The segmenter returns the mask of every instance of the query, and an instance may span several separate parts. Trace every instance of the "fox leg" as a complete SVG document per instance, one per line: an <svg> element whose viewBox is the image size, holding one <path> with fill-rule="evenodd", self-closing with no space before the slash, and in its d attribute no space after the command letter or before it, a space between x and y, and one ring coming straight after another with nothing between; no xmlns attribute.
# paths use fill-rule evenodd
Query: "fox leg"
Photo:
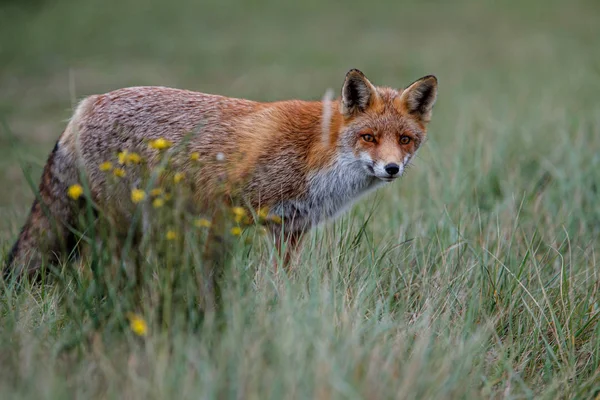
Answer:
<svg viewBox="0 0 600 400"><path fill-rule="evenodd" d="M25 274L33 277L44 263L55 263L67 255L75 246L75 236L68 228L76 222L78 202L68 197L67 192L69 186L78 182L77 170L74 155L59 147L58 142L49 157L45 166L40 183L38 196L34 202L27 220L17 240L9 254L3 274L6 279L12 275L18 278Z"/></svg>
<svg viewBox="0 0 600 400"><path fill-rule="evenodd" d="M303 231L291 231L293 232L275 234L275 241L277 254L282 261L283 268L287 271L289 271L289 267L293 257L297 254L297 250L300 245L303 238ZM278 268L278 260L277 256L274 260L274 268L276 272Z"/></svg>

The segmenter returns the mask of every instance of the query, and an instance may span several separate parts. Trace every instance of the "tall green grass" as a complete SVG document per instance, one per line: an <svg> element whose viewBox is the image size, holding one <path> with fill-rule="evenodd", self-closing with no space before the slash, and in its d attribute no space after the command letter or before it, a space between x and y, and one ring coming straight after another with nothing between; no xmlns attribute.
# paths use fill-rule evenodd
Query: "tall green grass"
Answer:
<svg viewBox="0 0 600 400"><path fill-rule="evenodd" d="M204 232L192 226L182 230L185 241L173 244L158 227L154 238L140 247L142 273L138 292L129 278L136 262L123 260L109 242L75 264L60 265L62 273L43 284L16 289L3 282L0 300L0 388L3 398L435 398L596 398L600 392L600 270L596 254L600 246L600 97L599 7L595 2L391 2L387 3L333 2L211 2L111 1L101 8L91 3L64 0L27 8L13 4L0 7L0 87L1 137L0 184L16 188L0 195L2 249L9 250L33 198L19 165L36 181L46 156L68 117L73 99L122 86L142 84L168 85L261 100L320 97L328 87L338 88L347 69L358 67L376 84L402 86L429 72L438 75L441 90L426 144L403 179L363 200L339 220L310 232L290 273L272 269L273 247L266 237L249 232L232 240L230 258L221 278L221 311L207 314L196 308ZM139 337L130 329L130 311L148 322L147 336ZM94 279L89 259L95 259L104 270Z"/></svg>

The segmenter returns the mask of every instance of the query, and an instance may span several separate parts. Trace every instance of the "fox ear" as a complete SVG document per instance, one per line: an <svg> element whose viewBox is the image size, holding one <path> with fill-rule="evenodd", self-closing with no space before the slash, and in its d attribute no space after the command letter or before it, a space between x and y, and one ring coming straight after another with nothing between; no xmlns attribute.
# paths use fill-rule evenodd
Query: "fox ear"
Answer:
<svg viewBox="0 0 600 400"><path fill-rule="evenodd" d="M429 122L431 118L432 110L437 98L437 92L438 82L436 77L432 75L428 75L416 81L403 91L400 97L400 101L404 110L409 113L417 116L424 122Z"/></svg>
<svg viewBox="0 0 600 400"><path fill-rule="evenodd" d="M377 94L376 89L365 76L362 72L356 69L352 69L347 73L342 90L342 94L341 111L345 116L349 116L356 112L362 111L366 110L369 105Z"/></svg>

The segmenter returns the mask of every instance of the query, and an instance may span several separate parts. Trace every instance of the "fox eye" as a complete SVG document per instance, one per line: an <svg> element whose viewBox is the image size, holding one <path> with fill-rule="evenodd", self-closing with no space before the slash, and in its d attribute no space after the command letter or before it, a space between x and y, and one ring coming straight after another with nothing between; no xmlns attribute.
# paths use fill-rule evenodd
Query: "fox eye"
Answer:
<svg viewBox="0 0 600 400"><path fill-rule="evenodd" d="M369 143L374 142L375 139L373 135L366 133L368 134L362 134L361 136L364 141Z"/></svg>
<svg viewBox="0 0 600 400"><path fill-rule="evenodd" d="M409 143L410 143L411 139L410 137L406 136L402 136L400 139L400 144L405 145Z"/></svg>

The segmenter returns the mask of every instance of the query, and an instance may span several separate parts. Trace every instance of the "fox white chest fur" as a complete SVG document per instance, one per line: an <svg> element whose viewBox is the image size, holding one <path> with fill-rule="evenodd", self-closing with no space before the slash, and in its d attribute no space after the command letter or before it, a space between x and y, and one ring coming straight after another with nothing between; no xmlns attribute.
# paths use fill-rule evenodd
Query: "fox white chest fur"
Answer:
<svg viewBox="0 0 600 400"><path fill-rule="evenodd" d="M307 178L307 193L302 198L280 202L273 209L274 214L283 216L287 225L285 230L296 231L302 231L339 215L361 197L387 183L367 173L360 161L350 155L340 155L332 166L327 169L310 174Z"/></svg>

